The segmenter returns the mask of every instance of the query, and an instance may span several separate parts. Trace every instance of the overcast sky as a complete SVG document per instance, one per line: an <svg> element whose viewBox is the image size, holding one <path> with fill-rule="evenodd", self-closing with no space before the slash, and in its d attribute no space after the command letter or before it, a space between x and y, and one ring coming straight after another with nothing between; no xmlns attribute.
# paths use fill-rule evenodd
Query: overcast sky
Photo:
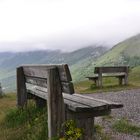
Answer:
<svg viewBox="0 0 140 140"><path fill-rule="evenodd" d="M35 49L60 49L65 51L91 45L103 45L111 46L129 37L140 33L140 0L0 0L0 51L23 51Z"/></svg>

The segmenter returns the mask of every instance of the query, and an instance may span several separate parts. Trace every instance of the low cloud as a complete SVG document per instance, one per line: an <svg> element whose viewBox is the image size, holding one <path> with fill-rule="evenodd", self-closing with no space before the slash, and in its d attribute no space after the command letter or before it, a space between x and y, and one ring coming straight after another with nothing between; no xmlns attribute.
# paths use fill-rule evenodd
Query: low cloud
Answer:
<svg viewBox="0 0 140 140"><path fill-rule="evenodd" d="M136 0L109 0L105 1L99 0L66 0L68 1L60 0L59 2L55 0L20 0L22 1L16 0L11 1L9 0L0 1L0 20L1 18L0 27L0 51L24 51L40 49L59 49L65 51L69 51L74 50L81 47L92 46L104 45L110 47L123 40L136 34L140 33L140 11L139 4L140 6L140 1Z"/></svg>

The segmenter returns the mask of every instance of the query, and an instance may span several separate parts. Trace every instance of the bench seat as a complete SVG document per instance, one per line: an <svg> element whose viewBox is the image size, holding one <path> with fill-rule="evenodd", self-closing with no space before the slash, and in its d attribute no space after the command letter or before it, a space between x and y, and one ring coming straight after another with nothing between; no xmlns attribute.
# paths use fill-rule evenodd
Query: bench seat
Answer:
<svg viewBox="0 0 140 140"><path fill-rule="evenodd" d="M121 77L125 77L125 73L118 73L114 74L102 74L102 77L114 77L118 78ZM99 77L99 75L95 75L86 77L87 78L90 80L98 79Z"/></svg>
<svg viewBox="0 0 140 140"><path fill-rule="evenodd" d="M106 115L106 113L110 112L111 108L112 109L123 107L123 105L122 104L109 101L107 101L95 98L90 97L83 95L77 94L75 93L71 95L66 93L63 93L63 96L64 102L68 110L75 112L89 112L94 116L92 117ZM47 92L47 88L46 88L35 86L34 87L28 86L27 91L28 94L36 95L41 96L39 97L45 100L47 100L48 97ZM102 114L100 113L99 115L99 110L100 112L101 110Z"/></svg>

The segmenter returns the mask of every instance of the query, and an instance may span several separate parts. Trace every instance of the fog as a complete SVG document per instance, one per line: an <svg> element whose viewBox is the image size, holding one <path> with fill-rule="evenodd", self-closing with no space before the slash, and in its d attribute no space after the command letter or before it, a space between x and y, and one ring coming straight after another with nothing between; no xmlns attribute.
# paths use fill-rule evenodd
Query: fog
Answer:
<svg viewBox="0 0 140 140"><path fill-rule="evenodd" d="M46 49L59 49L65 51L71 51L82 47L91 46L99 46L101 45L111 47L117 43L126 39L127 38L140 33L140 0L105 0L107 1L99 0L19 0L0 0L0 51L24 51Z"/></svg>

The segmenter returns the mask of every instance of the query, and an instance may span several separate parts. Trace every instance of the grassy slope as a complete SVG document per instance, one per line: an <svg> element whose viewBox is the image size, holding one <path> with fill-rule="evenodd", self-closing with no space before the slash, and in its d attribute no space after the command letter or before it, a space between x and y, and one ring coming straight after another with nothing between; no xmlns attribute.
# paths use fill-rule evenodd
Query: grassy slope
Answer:
<svg viewBox="0 0 140 140"><path fill-rule="evenodd" d="M114 64L115 61L117 63L119 60L120 62L122 58L120 58L124 56L123 55L131 57L136 56L140 56L139 53L140 55L140 35L136 35L138 36L135 36L124 41L116 45L110 50L97 60L97 65L104 65L108 64L110 65Z"/></svg>
<svg viewBox="0 0 140 140"><path fill-rule="evenodd" d="M10 94L6 95L2 98L0 98L0 140L45 140L47 136L47 117L46 110L41 110L35 107L33 104L26 109L23 110L17 109L16 104L16 95L14 94Z"/></svg>

